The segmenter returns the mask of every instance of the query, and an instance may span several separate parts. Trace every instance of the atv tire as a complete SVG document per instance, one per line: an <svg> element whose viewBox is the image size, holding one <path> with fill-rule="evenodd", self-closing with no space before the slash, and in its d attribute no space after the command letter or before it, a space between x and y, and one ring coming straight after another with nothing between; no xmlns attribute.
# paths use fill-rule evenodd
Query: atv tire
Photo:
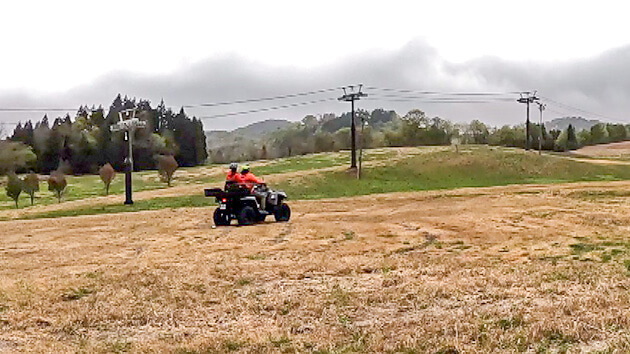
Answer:
<svg viewBox="0 0 630 354"><path fill-rule="evenodd" d="M217 226L226 226L230 225L230 220L231 222L229 215L222 210L218 208L214 210L213 218L214 224Z"/></svg>
<svg viewBox="0 0 630 354"><path fill-rule="evenodd" d="M242 208L237 217L239 225L251 225L257 222L257 214L255 210L250 206L246 206Z"/></svg>
<svg viewBox="0 0 630 354"><path fill-rule="evenodd" d="M289 206L287 204L283 203L279 205L274 209L274 216L276 221L279 222L284 222L289 221L291 215L291 211Z"/></svg>

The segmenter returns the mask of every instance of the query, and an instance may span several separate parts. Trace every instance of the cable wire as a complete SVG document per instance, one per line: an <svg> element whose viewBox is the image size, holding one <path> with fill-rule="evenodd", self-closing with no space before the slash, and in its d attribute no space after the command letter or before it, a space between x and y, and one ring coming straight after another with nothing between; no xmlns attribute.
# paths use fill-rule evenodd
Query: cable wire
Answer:
<svg viewBox="0 0 630 354"><path fill-rule="evenodd" d="M210 116L206 116L198 117L198 119L205 120L212 119L216 119L234 116L251 114L276 110L304 106L323 102L334 101L338 100L335 98L326 98L328 99L323 99L296 103L284 105L268 107L266 108L255 109L243 111L220 114Z"/></svg>
<svg viewBox="0 0 630 354"><path fill-rule="evenodd" d="M621 123L627 123L627 121L613 118L603 115L582 109L565 104L547 97L543 96L538 96L553 105L564 108L566 110L572 110L572 111L590 115L594 117L597 117L606 119L610 121Z"/></svg>
<svg viewBox="0 0 630 354"><path fill-rule="evenodd" d="M406 93L418 94L425 95L441 95L464 96L492 96L514 94L521 94L530 93L527 91L519 91L497 92L451 92L429 91L424 91L408 89L379 88L377 87L369 86L364 88L366 89L389 92Z"/></svg>
<svg viewBox="0 0 630 354"><path fill-rule="evenodd" d="M494 99L492 100L484 99L446 98L438 98L434 99L428 98L412 98L408 97L394 98L389 98L369 97L364 100L376 101L395 102L411 102L434 103L439 103L443 104L454 103L487 103L508 102L512 102L514 99Z"/></svg>
<svg viewBox="0 0 630 354"><path fill-rule="evenodd" d="M446 100L469 99L473 99L496 100L505 100L516 101L515 97L509 97L505 95L499 96L483 94L473 95L470 96L462 94L451 94L453 95L445 94L436 95L416 96L409 96L397 94L380 94L371 94L370 97L396 98L421 99L437 99Z"/></svg>
<svg viewBox="0 0 630 354"><path fill-rule="evenodd" d="M207 107L214 107L239 104L262 102L276 100L293 98L332 92L332 91L341 90L343 87L337 87L333 88L330 88L290 94L268 97L257 98L218 102L212 103L206 103L183 105L184 108ZM0 108L0 112L58 112L77 111L77 108L32 108L10 107L8 108Z"/></svg>
<svg viewBox="0 0 630 354"><path fill-rule="evenodd" d="M234 101L228 101L212 103L205 103L190 105L184 105L183 108L208 107L213 107L229 105L261 102L300 97L330 92L342 89L340 86L335 88L331 88L291 94L269 97L258 98L238 100Z"/></svg>
<svg viewBox="0 0 630 354"><path fill-rule="evenodd" d="M61 112L76 111L79 109L77 108L73 108L69 109L65 108L0 108L0 112Z"/></svg>

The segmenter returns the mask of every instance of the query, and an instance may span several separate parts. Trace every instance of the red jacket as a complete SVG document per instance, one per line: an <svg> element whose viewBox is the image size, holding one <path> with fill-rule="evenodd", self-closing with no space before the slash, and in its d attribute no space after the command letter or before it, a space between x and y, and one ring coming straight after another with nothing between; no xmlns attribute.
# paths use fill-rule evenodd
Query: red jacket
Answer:
<svg viewBox="0 0 630 354"><path fill-rule="evenodd" d="M241 174L237 172L234 173L231 171L227 174L226 178L226 182L243 183L243 179Z"/></svg>
<svg viewBox="0 0 630 354"><path fill-rule="evenodd" d="M247 174L241 174L241 183L244 183L247 187L251 189L254 185L255 184L260 184L265 182L261 179L256 177L253 173L249 172L245 173Z"/></svg>

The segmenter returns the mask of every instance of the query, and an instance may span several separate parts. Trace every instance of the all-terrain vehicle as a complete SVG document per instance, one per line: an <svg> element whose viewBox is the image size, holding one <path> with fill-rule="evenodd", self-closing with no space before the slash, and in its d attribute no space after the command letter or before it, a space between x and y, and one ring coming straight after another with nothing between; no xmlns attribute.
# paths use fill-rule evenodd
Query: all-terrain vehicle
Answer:
<svg viewBox="0 0 630 354"><path fill-rule="evenodd" d="M260 222L264 222L267 215L274 215L276 222L284 222L289 221L291 214L290 207L284 202L287 198L286 192L280 191L275 191L268 189L263 185L258 185L251 191L245 186L241 184L231 184L227 183L224 191L219 188L205 189L205 197L215 197L219 206L214 212L213 219L216 226L225 226L229 225L233 219L237 220L239 225L250 225ZM265 208L263 209L256 194L266 194ZM259 191L264 193L255 193Z"/></svg>

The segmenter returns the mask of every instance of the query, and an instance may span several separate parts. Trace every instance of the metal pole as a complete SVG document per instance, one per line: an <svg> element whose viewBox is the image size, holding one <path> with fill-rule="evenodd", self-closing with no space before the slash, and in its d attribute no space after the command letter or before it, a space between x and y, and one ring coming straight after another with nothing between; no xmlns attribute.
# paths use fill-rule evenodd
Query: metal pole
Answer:
<svg viewBox="0 0 630 354"><path fill-rule="evenodd" d="M367 94L361 92L362 85L358 85L358 92L354 92L348 93L345 87L343 89L345 94L337 100L342 101L351 101L351 164L350 169L357 170L356 157L356 133L355 114L355 110L354 101L358 100L362 97L367 97ZM347 86L353 91L354 91L354 86Z"/></svg>
<svg viewBox="0 0 630 354"><path fill-rule="evenodd" d="M529 97L526 104L527 106L526 129L526 150L529 150L530 148L530 121L529 116L530 118L529 109L530 102Z"/></svg>
<svg viewBox="0 0 630 354"><path fill-rule="evenodd" d="M536 90L532 96L530 92L525 92L521 94L521 97L516 101L520 103L524 103L527 105L526 118L526 144L525 149L528 150L530 149L530 103L532 103L539 100L539 99L536 95ZM527 96L525 97L522 95L526 94Z"/></svg>
<svg viewBox="0 0 630 354"><path fill-rule="evenodd" d="M126 198L124 204L129 205L133 204L132 195L132 182L133 160L132 145L133 133L133 129L130 128L126 133L128 140L127 162L125 168L125 196Z"/></svg>
<svg viewBox="0 0 630 354"><path fill-rule="evenodd" d="M128 141L129 143L129 153L128 155L129 159L130 169L133 173L134 168L133 159L133 147L132 149L133 143L133 138L135 130L132 126L129 131L129 137Z"/></svg>
<svg viewBox="0 0 630 354"><path fill-rule="evenodd" d="M543 111L544 111L546 106L545 105L544 103L536 102L538 104L540 112L540 140L544 139L543 138L543 130L544 126L543 125ZM542 144L543 143L539 142L539 154L541 154L542 148Z"/></svg>
<svg viewBox="0 0 630 354"><path fill-rule="evenodd" d="M357 169L356 158L356 129L355 124L354 99L352 99L351 102L351 168Z"/></svg>
<svg viewBox="0 0 630 354"><path fill-rule="evenodd" d="M361 119L361 126L360 141L359 160L359 166L357 174L357 178L359 179L361 178L362 166L362 153L364 145L364 126L365 122L363 116Z"/></svg>
<svg viewBox="0 0 630 354"><path fill-rule="evenodd" d="M125 200L124 204L128 205L133 204L132 193L132 173L134 169L133 154L133 139L136 128L143 128L147 125L145 121L138 120L135 116L136 108L119 112L120 121L110 127L110 131L124 131L124 138L128 143L126 147L126 157L123 163L125 174ZM123 119L123 114L127 115L131 111L131 118L127 119Z"/></svg>
<svg viewBox="0 0 630 354"><path fill-rule="evenodd" d="M539 146L539 155L543 154L542 153L542 144L543 134L542 117L542 113L543 109L542 105L539 106L540 112L540 127Z"/></svg>

